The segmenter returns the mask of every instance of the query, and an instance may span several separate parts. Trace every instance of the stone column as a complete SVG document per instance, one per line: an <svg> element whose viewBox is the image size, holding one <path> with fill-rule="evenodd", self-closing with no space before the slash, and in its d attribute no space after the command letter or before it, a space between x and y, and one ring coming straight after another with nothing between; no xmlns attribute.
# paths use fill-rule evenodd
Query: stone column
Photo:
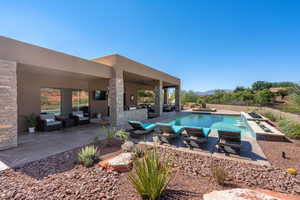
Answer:
<svg viewBox="0 0 300 200"><path fill-rule="evenodd" d="M119 69L113 69L112 72L112 77L109 81L109 92L110 112L110 122L112 126L117 126L121 125L124 121L124 103L123 105L124 99L124 87L123 70Z"/></svg>
<svg viewBox="0 0 300 200"><path fill-rule="evenodd" d="M156 84L154 89L155 97L155 111L159 116L161 115L163 111L162 112L163 100L163 95L162 82L160 79Z"/></svg>
<svg viewBox="0 0 300 200"><path fill-rule="evenodd" d="M181 101L180 92L181 88L180 90L180 86L181 85L175 87L175 110L178 112L182 111L181 110Z"/></svg>
<svg viewBox="0 0 300 200"><path fill-rule="evenodd" d="M162 103L167 104L168 104L168 88L164 88L164 102Z"/></svg>
<svg viewBox="0 0 300 200"><path fill-rule="evenodd" d="M18 122L17 124L18 119L17 108L17 63L15 62L0 60L0 150L1 150L17 146L17 137L18 135L17 130Z"/></svg>

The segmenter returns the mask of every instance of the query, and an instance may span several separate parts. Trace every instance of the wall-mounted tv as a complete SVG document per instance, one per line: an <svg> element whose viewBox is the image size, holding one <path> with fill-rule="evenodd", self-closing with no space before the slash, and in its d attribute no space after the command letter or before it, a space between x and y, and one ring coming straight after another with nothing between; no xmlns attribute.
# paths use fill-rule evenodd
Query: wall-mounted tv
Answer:
<svg viewBox="0 0 300 200"><path fill-rule="evenodd" d="M94 93L94 100L106 100L107 98L107 91L95 90Z"/></svg>

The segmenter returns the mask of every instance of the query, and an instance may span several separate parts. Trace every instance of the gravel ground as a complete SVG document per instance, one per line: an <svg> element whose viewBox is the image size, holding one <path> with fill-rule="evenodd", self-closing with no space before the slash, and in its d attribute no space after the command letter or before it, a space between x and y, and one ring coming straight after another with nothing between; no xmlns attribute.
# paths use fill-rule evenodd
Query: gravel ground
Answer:
<svg viewBox="0 0 300 200"><path fill-rule="evenodd" d="M266 141L258 141L259 145L260 145L264 153L267 157L268 159L274 167L282 168L284 170L288 168L293 168L297 169L298 173L300 173L300 141L298 140L294 140L290 143L291 142L286 142ZM286 156L286 159L282 157L282 152L285 152Z"/></svg>
<svg viewBox="0 0 300 200"><path fill-rule="evenodd" d="M134 190L127 182L127 174L109 173L96 166L88 168L75 164L77 149L67 152L25 165L16 169L10 169L0 172L0 199L6 200L11 199L97 199L140 199ZM206 156L172 150L168 148L158 148L158 152L162 155L172 159L174 166L174 177L171 182L162 199L202 199L202 194L218 189L241 187L252 188L268 189L281 192L297 194L300 181L300 176L295 177L288 174L279 168L266 167L251 165L234 161L216 159ZM225 186L218 186L211 177L210 168L212 164L212 160L225 168L230 177L228 178ZM120 151L120 145L115 145L108 148L102 149L102 154Z"/></svg>

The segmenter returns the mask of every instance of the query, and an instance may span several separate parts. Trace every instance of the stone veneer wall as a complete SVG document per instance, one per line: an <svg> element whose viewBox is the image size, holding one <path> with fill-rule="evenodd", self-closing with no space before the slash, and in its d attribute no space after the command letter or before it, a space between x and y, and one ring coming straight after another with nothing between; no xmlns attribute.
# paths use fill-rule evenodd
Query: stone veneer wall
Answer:
<svg viewBox="0 0 300 200"><path fill-rule="evenodd" d="M15 62L0 60L0 150L6 149L8 148L17 146L17 65Z"/></svg>

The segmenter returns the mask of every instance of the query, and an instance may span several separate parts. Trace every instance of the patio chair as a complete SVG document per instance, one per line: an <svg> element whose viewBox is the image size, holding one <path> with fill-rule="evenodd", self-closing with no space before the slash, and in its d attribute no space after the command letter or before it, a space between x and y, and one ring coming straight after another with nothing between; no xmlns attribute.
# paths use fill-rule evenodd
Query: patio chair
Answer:
<svg viewBox="0 0 300 200"><path fill-rule="evenodd" d="M62 129L63 125L62 121L59 121L54 114L40 114L39 118L38 116L37 119L37 129L40 131L50 131Z"/></svg>
<svg viewBox="0 0 300 200"><path fill-rule="evenodd" d="M127 130L130 134L131 136L136 137L147 134L151 133L155 128L156 126L155 124L147 123L143 123L139 121L129 120L128 119L128 123L131 125L132 129Z"/></svg>
<svg viewBox="0 0 300 200"><path fill-rule="evenodd" d="M185 144L191 149L195 147L196 147L200 148L203 143L207 143L208 139L208 135L210 134L211 130L210 128L193 127L189 126L185 126L184 128L187 134L187 135L184 139Z"/></svg>
<svg viewBox="0 0 300 200"><path fill-rule="evenodd" d="M241 144L241 131L237 130L218 130L218 136L219 136L217 144L218 144L218 148L219 152L221 150L225 152L226 153L240 154Z"/></svg>
<svg viewBox="0 0 300 200"><path fill-rule="evenodd" d="M156 125L159 129L159 133L157 134L158 138L159 139L161 143L167 143L171 144L171 141L181 136L181 134L184 129L184 127L183 126L169 125L171 124L161 123L156 123Z"/></svg>
<svg viewBox="0 0 300 200"><path fill-rule="evenodd" d="M84 112L82 111L74 111L74 113L73 111L71 115L70 113L70 118L75 119L75 124L78 125L82 125L90 123L90 118L88 116L84 115Z"/></svg>

